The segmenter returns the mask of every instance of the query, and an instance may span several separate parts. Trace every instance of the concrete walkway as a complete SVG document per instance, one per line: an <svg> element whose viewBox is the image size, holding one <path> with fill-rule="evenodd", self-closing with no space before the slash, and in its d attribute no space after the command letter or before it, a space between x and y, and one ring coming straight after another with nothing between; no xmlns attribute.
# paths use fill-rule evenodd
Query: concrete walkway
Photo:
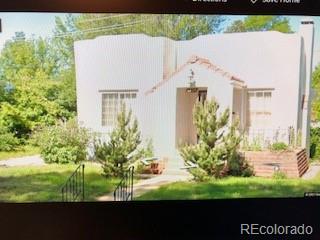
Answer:
<svg viewBox="0 0 320 240"><path fill-rule="evenodd" d="M170 165L170 163L161 175L153 175L151 178L140 181L133 185L133 196L134 198L138 197L151 190L153 190L157 189L162 186L168 184L181 181L188 181L192 179L193 177L185 170L181 170L180 167L181 164L174 164ZM98 201L114 201L113 192L106 195L97 198Z"/></svg>
<svg viewBox="0 0 320 240"><path fill-rule="evenodd" d="M311 180L317 176L320 172L320 165L318 164L314 164L316 165L310 165L310 166L308 170L302 177L302 179L307 180Z"/></svg>
<svg viewBox="0 0 320 240"><path fill-rule="evenodd" d="M9 167L28 166L41 166L46 164L44 162L39 155L35 155L33 156L28 156L16 158L14 158L6 160L1 160L0 163L0 167Z"/></svg>

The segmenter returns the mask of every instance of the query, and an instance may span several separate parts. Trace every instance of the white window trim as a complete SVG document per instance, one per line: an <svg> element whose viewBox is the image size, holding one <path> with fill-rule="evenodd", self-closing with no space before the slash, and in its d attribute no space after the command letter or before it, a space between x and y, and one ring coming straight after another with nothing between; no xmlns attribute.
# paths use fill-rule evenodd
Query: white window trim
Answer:
<svg viewBox="0 0 320 240"><path fill-rule="evenodd" d="M111 131L115 126L108 125L104 123L103 109L104 105L103 100L104 95L107 94L117 94L117 101L119 104L120 94L136 94L135 98L133 99L137 99L138 95L138 90L136 89L118 89L116 90L99 90L100 96L101 106L100 111L100 123L102 128L106 130L107 130L107 132ZM116 106L117 110L115 111L119 112L119 105Z"/></svg>

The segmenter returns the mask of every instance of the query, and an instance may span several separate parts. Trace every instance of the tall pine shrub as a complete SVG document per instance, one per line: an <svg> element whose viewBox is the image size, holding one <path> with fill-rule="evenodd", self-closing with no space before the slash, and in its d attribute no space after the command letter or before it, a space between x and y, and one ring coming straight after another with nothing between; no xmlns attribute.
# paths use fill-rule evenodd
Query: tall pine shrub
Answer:
<svg viewBox="0 0 320 240"><path fill-rule="evenodd" d="M96 139L94 144L95 154L98 161L102 164L103 174L107 177L121 177L130 164L134 162L138 159L139 153L138 148L141 142L141 135L139 130L138 125L137 119L133 119L131 110L127 111L124 102L121 106L121 110L117 117L117 124L113 131L111 132L109 141L104 141L100 138Z"/></svg>
<svg viewBox="0 0 320 240"><path fill-rule="evenodd" d="M195 105L193 112L193 121L197 130L198 138L198 144L186 146L180 149L180 152L185 162L191 162L197 165L198 168L189 170L198 181L205 180L210 177L222 177L228 175L251 175L250 167L248 165L239 155L238 150L242 137L241 133L238 130L239 121L235 121L231 126L228 126L230 116L229 113L229 109L227 109L218 115L219 105L214 99L203 103L200 102Z"/></svg>

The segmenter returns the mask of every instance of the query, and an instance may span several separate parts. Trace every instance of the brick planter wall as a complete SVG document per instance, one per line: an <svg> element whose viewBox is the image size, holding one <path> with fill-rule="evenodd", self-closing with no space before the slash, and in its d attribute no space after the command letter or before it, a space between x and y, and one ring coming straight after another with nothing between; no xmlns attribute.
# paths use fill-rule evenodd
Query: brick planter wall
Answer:
<svg viewBox="0 0 320 240"><path fill-rule="evenodd" d="M243 152L244 157L249 163L249 164L253 166L254 170L256 176L267 177L272 177L275 171L275 167L279 167L281 172L283 172L290 178L299 178L308 170L309 166L307 155L305 149L300 150L280 152L273 152L267 151L253 152L251 151Z"/></svg>

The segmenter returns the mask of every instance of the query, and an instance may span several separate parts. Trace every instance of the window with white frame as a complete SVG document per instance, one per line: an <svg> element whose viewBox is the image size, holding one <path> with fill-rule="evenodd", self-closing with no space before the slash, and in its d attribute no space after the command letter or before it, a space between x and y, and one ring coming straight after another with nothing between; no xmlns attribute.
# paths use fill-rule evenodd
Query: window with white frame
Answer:
<svg viewBox="0 0 320 240"><path fill-rule="evenodd" d="M102 93L102 126L105 127L112 127L116 126L117 116L120 111L121 103L123 102L126 104L127 108L131 108L137 96L137 91L116 91L112 92L106 92Z"/></svg>
<svg viewBox="0 0 320 240"><path fill-rule="evenodd" d="M272 109L271 111L272 90L249 90L248 92L247 119L247 126L250 128L266 128L264 127L270 125L271 121Z"/></svg>

